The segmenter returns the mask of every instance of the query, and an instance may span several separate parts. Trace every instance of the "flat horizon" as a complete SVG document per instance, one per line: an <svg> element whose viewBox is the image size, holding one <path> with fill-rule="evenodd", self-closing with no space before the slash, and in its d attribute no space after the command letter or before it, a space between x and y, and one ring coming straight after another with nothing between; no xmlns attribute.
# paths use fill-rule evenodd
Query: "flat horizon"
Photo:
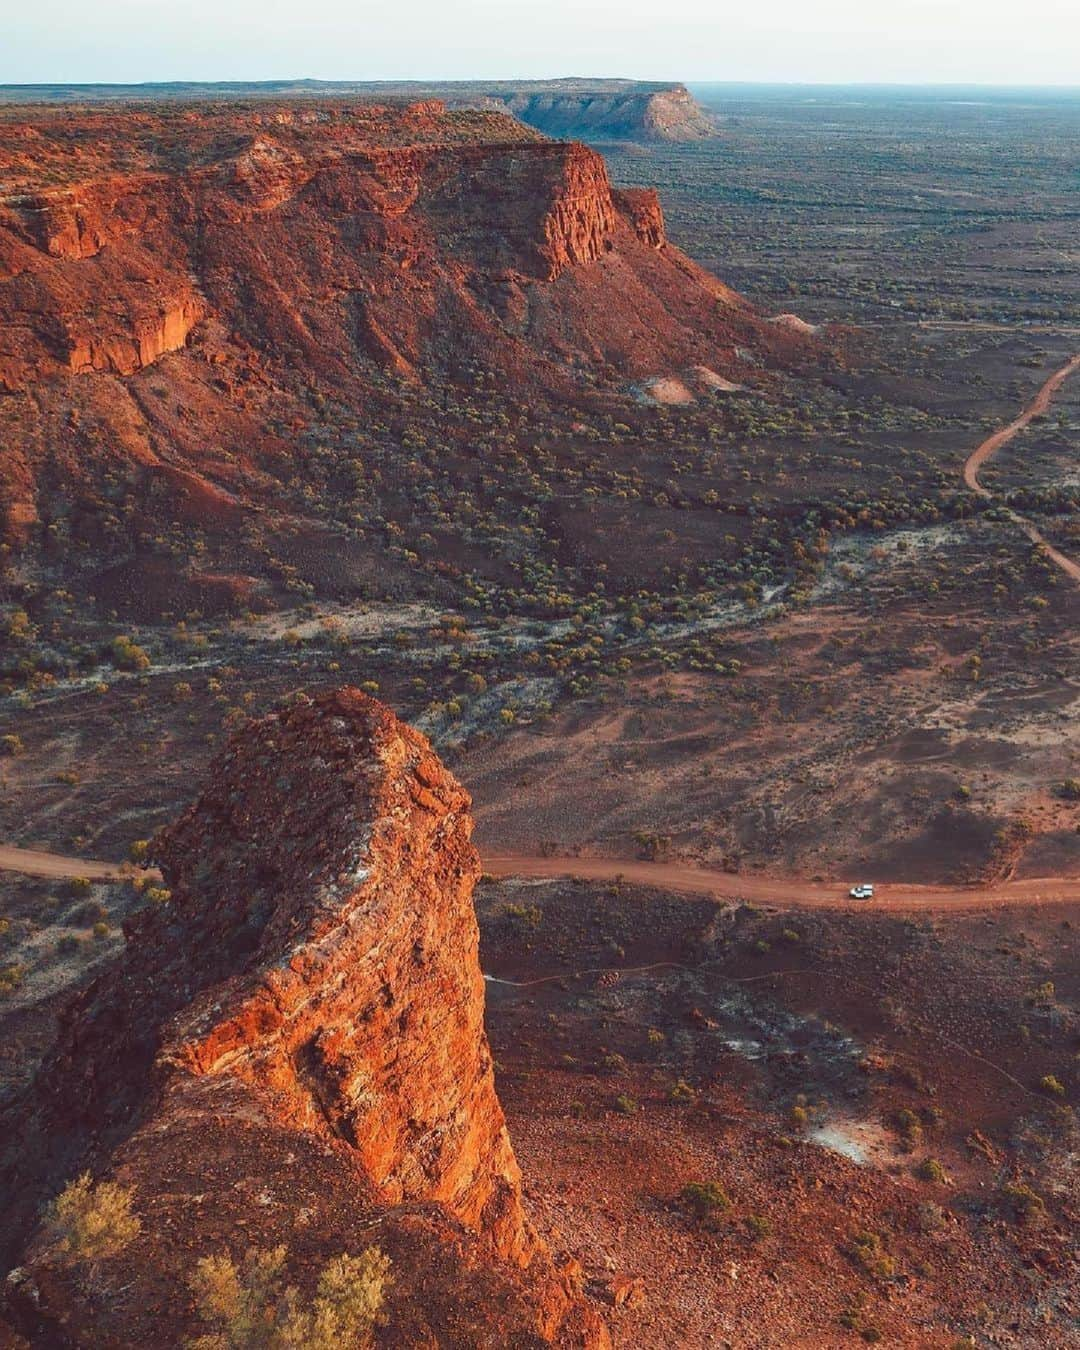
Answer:
<svg viewBox="0 0 1080 1350"><path fill-rule="evenodd" d="M281 85L309 84L329 86L397 85L408 86L495 84L518 85L570 81L668 86L681 84L688 88L776 89L897 90L966 90L1023 92L1080 93L1080 83L1047 83L958 80L838 80L804 78L788 80L672 77L668 79L650 76L596 75L578 73L546 76L495 76L369 77L327 78L310 75L247 77L140 79L125 80L61 79L22 81L0 80L2 89L71 88L111 88L196 86Z"/></svg>

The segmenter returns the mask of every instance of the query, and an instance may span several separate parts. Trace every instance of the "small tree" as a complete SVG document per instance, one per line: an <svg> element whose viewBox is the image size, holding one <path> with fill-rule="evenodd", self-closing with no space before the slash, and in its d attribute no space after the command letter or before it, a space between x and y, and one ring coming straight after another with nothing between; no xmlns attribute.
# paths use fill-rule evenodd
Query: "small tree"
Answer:
<svg viewBox="0 0 1080 1350"><path fill-rule="evenodd" d="M65 1250L82 1260L93 1261L116 1255L140 1233L141 1220L130 1211L134 1190L112 1182L94 1183L88 1172L68 1184L52 1204L49 1215L49 1225L58 1235Z"/></svg>

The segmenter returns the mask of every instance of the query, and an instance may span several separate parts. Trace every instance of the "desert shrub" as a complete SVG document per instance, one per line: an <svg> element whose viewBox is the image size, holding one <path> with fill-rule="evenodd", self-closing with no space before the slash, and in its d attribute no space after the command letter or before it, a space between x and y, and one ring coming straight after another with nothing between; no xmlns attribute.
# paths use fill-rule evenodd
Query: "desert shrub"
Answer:
<svg viewBox="0 0 1080 1350"><path fill-rule="evenodd" d="M750 1234L755 1240L759 1240L769 1235L772 1231L771 1221L765 1216L752 1214L747 1216L745 1220L746 1226Z"/></svg>
<svg viewBox="0 0 1080 1350"><path fill-rule="evenodd" d="M699 1220L706 1220L729 1208L732 1202L722 1184L716 1181L690 1183L683 1187L679 1198L683 1205Z"/></svg>
<svg viewBox="0 0 1080 1350"><path fill-rule="evenodd" d="M17 756L23 753L24 749L24 744L20 736L13 734L6 734L0 737L0 755L11 757Z"/></svg>
<svg viewBox="0 0 1080 1350"><path fill-rule="evenodd" d="M285 1247L271 1249L249 1249L238 1268L229 1255L208 1256L199 1261L190 1282L199 1315L214 1330L188 1343L193 1350L358 1350L371 1344L372 1331L380 1319L387 1289L391 1283L389 1258L376 1247L368 1247L360 1256L340 1255L331 1259L322 1269L313 1298L308 1303L295 1287L284 1285Z"/></svg>
<svg viewBox="0 0 1080 1350"><path fill-rule="evenodd" d="M669 1091L669 1099L673 1102L679 1104L686 1104L694 1101L696 1097L696 1090L681 1077Z"/></svg>
<svg viewBox="0 0 1080 1350"><path fill-rule="evenodd" d="M17 609L8 615L5 625L6 634L14 641L22 642L30 640L34 635L35 629L27 612L23 609Z"/></svg>
<svg viewBox="0 0 1080 1350"><path fill-rule="evenodd" d="M122 635L114 638L111 647L111 654L114 665L119 669L131 671L142 671L148 669L151 663L149 655L129 636Z"/></svg>
<svg viewBox="0 0 1080 1350"><path fill-rule="evenodd" d="M1039 1085L1041 1090L1049 1095L1057 1097L1064 1097L1066 1093L1065 1087L1057 1077L1051 1074L1047 1074L1040 1079Z"/></svg>
<svg viewBox="0 0 1080 1350"><path fill-rule="evenodd" d="M658 861L664 858L671 844L670 836L659 834L644 830L634 831L633 838L639 848L641 856L650 861Z"/></svg>
<svg viewBox="0 0 1080 1350"><path fill-rule="evenodd" d="M916 1169L916 1174L922 1179L929 1182L942 1183L946 1182L948 1178L944 1168L940 1161L935 1158L925 1158Z"/></svg>
<svg viewBox="0 0 1080 1350"><path fill-rule="evenodd" d="M921 1143L923 1136L923 1126L917 1114L908 1108L904 1108L897 1112L895 1119L895 1126L905 1147L910 1151L915 1148Z"/></svg>
<svg viewBox="0 0 1080 1350"><path fill-rule="evenodd" d="M539 906L516 903L508 903L502 907L501 913L518 929L525 932L534 931L540 927L543 921L543 911Z"/></svg>
<svg viewBox="0 0 1080 1350"><path fill-rule="evenodd" d="M887 1252L881 1235L874 1232L866 1231L854 1235L850 1243L849 1253L863 1270L867 1273L883 1279L891 1279L896 1275L897 1261Z"/></svg>
<svg viewBox="0 0 1080 1350"><path fill-rule="evenodd" d="M1002 1193L1006 1204L1016 1222L1030 1226L1036 1226L1042 1222L1046 1215L1045 1201L1031 1188L1022 1182L1005 1185Z"/></svg>
<svg viewBox="0 0 1080 1350"><path fill-rule="evenodd" d="M1080 779L1076 778L1070 778L1061 783L1057 790L1059 797L1068 801L1080 801Z"/></svg>
<svg viewBox="0 0 1080 1350"><path fill-rule="evenodd" d="M134 863L141 863L145 861L149 854L150 848L150 841L145 839L133 840L128 849L128 856L130 861Z"/></svg>
<svg viewBox="0 0 1080 1350"><path fill-rule="evenodd" d="M10 997L21 985L25 977L25 967L17 963L12 963L0 968L0 999Z"/></svg>
<svg viewBox="0 0 1080 1350"><path fill-rule="evenodd" d="M107 911L104 905L99 902L91 900L76 905L68 915L67 922L72 926L80 926L87 927L91 926L96 922L107 917Z"/></svg>
<svg viewBox="0 0 1080 1350"><path fill-rule="evenodd" d="M614 1101L614 1108L618 1113L627 1116L635 1115L639 1108L636 1100L623 1092L617 1096Z"/></svg>
<svg viewBox="0 0 1080 1350"><path fill-rule="evenodd" d="M64 1249L80 1260L94 1261L118 1254L137 1236L141 1228L141 1220L130 1211L134 1190L112 1182L94 1183L89 1173L85 1173L66 1186L51 1206L48 1217L49 1227L57 1234Z"/></svg>
<svg viewBox="0 0 1080 1350"><path fill-rule="evenodd" d="M916 1225L921 1233L928 1234L937 1232L944 1228L947 1222L947 1215L943 1207L930 1200L918 1205Z"/></svg>

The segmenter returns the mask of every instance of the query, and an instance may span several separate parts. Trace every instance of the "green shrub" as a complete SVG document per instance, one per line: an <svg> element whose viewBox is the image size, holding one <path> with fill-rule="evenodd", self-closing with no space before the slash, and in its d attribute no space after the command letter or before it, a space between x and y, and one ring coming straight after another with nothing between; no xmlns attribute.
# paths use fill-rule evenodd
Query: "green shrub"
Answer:
<svg viewBox="0 0 1080 1350"><path fill-rule="evenodd" d="M849 1252L866 1273L885 1279L893 1279L897 1270L897 1262L887 1251L881 1235L869 1231L856 1234L851 1240Z"/></svg>
<svg viewBox="0 0 1080 1350"><path fill-rule="evenodd" d="M683 1187L679 1197L683 1205L699 1220L708 1219L729 1208L732 1202L722 1184L716 1181L690 1183Z"/></svg>
<svg viewBox="0 0 1080 1350"><path fill-rule="evenodd" d="M1019 1223L1030 1226L1035 1226L1041 1223L1046 1215L1045 1202L1037 1193L1024 1183L1012 1183L1003 1187L1003 1195L1014 1219Z"/></svg>
<svg viewBox="0 0 1080 1350"><path fill-rule="evenodd" d="M898 1111L895 1120L895 1125L904 1145L909 1151L914 1149L922 1142L923 1134L923 1125L918 1115L907 1107Z"/></svg>

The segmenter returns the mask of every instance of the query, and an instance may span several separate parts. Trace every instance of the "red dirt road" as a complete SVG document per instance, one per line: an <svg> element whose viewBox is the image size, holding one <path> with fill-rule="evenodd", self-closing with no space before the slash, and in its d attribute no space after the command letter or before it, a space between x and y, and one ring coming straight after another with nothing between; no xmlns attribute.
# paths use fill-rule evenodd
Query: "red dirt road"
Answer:
<svg viewBox="0 0 1080 1350"><path fill-rule="evenodd" d="M484 859L485 871L496 877L550 878L572 876L605 881L622 880L672 891L774 904L784 907L900 911L929 910L945 912L994 908L1007 905L1033 905L1080 901L1080 878L1037 878L985 886L928 886L899 883L875 884L875 898L870 901L853 901L848 895L850 881L817 883L759 875L733 875L679 862L660 863L597 857L557 857L501 856Z"/></svg>
<svg viewBox="0 0 1080 1350"><path fill-rule="evenodd" d="M1037 878L979 887L910 885L902 883L876 883L873 901L852 901L847 894L851 881L811 882L760 875L734 875L680 862L664 863L601 857L550 857L509 855L487 857L483 864L488 875L541 879L573 876L602 881L623 880L670 891L771 904L786 908L814 908L862 910L959 912L1013 905L1036 905L1080 901L1080 878ZM0 845L0 869L55 879L83 877L101 881L119 880L140 875L158 877L156 870L138 868L129 863L111 863Z"/></svg>
<svg viewBox="0 0 1080 1350"><path fill-rule="evenodd" d="M847 894L851 882L817 883L759 875L733 875L679 862L661 863L594 857L550 857L506 856L484 859L486 872L499 877L577 877L608 881L619 879L668 890L802 908L835 908L899 910L973 910L1012 904L1037 904L1080 901L1080 879L1041 878L981 887L907 885L903 883L875 884L875 898L871 901L853 901Z"/></svg>
<svg viewBox="0 0 1080 1350"><path fill-rule="evenodd" d="M1080 368L1080 353L1048 379L1018 418L983 441L966 460L963 469L963 481L968 488L988 500L993 495L979 482L979 472L982 466L1035 419L1049 410L1053 397L1067 379ZM1016 519L1032 542L1044 549L1057 566L1075 581L1080 583L1080 565L1049 544L1035 526L1017 515Z"/></svg>
<svg viewBox="0 0 1080 1350"><path fill-rule="evenodd" d="M27 875L56 879L71 879L84 877L96 881L113 881L140 875L159 875L153 870L140 868L130 863L115 863L57 855L50 852L0 845L0 870L14 871Z"/></svg>

